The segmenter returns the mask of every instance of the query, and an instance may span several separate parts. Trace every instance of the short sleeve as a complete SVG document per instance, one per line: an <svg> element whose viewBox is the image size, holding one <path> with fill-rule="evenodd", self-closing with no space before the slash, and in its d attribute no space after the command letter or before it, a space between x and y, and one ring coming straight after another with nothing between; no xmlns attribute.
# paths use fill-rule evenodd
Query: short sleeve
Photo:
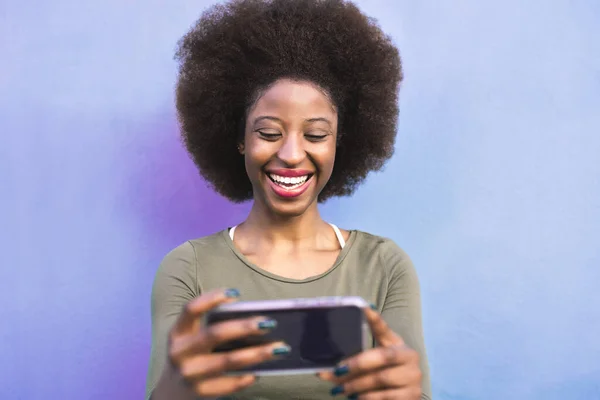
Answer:
<svg viewBox="0 0 600 400"><path fill-rule="evenodd" d="M423 375L422 384L422 400L431 400L431 385L429 368L424 341L422 323L420 289L417 273L409 256L392 241L383 242L380 255L386 269L388 277L387 293L382 310L382 317L395 332L400 335L407 345L419 353L420 359L420 367Z"/></svg>
<svg viewBox="0 0 600 400"><path fill-rule="evenodd" d="M184 307L191 300L201 294L196 279L197 261L192 243L188 242L170 252L162 261L156 274L152 290L151 303L152 337L151 351L146 388L146 399L149 399L160 378L167 359L168 336L170 331Z"/></svg>

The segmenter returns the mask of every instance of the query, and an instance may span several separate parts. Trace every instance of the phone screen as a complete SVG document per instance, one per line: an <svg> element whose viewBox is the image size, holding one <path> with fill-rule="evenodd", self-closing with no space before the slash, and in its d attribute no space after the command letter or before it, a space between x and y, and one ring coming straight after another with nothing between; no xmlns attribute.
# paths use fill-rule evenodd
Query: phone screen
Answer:
<svg viewBox="0 0 600 400"><path fill-rule="evenodd" d="M256 311L233 311L209 313L207 317L207 323L212 324L227 320L245 318L260 315L277 321L277 327L265 335L248 337L242 340L233 341L218 347L215 351L227 351L277 341L283 341L291 346L291 354L280 359L263 363L248 369L254 371L304 369L332 367L344 359L359 353L363 348L363 317L362 310L355 306L339 306L328 308L302 308L282 310Z"/></svg>

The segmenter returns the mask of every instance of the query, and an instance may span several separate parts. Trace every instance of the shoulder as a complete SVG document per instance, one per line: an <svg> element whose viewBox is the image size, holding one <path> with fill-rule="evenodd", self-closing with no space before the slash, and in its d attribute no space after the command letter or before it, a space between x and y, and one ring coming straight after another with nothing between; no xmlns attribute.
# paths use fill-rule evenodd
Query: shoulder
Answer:
<svg viewBox="0 0 600 400"><path fill-rule="evenodd" d="M377 253L378 256L382 258L382 260L388 260L392 259L398 261L410 260L410 258L406 252L391 239L386 237L376 235L361 231L355 231L357 236L356 239L356 245L360 251L371 250Z"/></svg>
<svg viewBox="0 0 600 400"><path fill-rule="evenodd" d="M388 275L394 275L407 273L414 274L414 267L411 259L405 250L398 245L395 241L389 238L361 231L355 231L357 236L355 245L358 251L371 257L377 257L379 262L386 271Z"/></svg>
<svg viewBox="0 0 600 400"><path fill-rule="evenodd" d="M197 263L202 256L209 252L214 252L227 247L226 241L224 239L225 230L210 235L199 238L189 240L168 252L161 263L161 268L164 264L168 269L168 266L179 262L190 263Z"/></svg>
<svg viewBox="0 0 600 400"><path fill-rule="evenodd" d="M219 247L227 246L222 236L225 233L222 231L217 233L203 237L187 241L171 250L165 255L161 262L156 275L156 281L175 278L178 279L196 279L198 264L209 254L219 253Z"/></svg>
<svg viewBox="0 0 600 400"><path fill-rule="evenodd" d="M213 251L221 250L228 247L226 239L229 230L221 230L221 231L202 237L190 240L187 243L193 248L195 252L199 255L209 250Z"/></svg>

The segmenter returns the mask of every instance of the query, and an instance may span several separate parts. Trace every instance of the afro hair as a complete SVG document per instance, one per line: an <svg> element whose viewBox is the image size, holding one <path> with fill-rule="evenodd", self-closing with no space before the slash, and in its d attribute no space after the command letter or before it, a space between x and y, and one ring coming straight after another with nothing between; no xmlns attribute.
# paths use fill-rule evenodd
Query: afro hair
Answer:
<svg viewBox="0 0 600 400"><path fill-rule="evenodd" d="M245 170L244 160L236 146L242 141L247 112L263 91L279 79L286 78L311 82L323 88L330 96L338 111L338 144L332 177L319 195L319 202L334 196L350 195L370 171L379 170L393 154L398 114L398 88L403 76L400 57L389 36L385 35L374 20L363 15L352 2L341 0L236 0L216 5L204 12L196 24L179 42L176 58L179 63L176 103L184 143L204 179L219 193L234 202L241 202L252 198L252 187Z"/></svg>

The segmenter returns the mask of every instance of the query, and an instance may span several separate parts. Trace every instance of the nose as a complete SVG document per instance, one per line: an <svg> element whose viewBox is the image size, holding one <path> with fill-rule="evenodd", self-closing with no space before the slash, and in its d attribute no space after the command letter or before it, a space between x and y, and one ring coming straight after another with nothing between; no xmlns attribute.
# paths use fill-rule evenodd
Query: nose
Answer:
<svg viewBox="0 0 600 400"><path fill-rule="evenodd" d="M300 164L304 160L306 153L301 139L302 135L288 134L283 138L281 146L278 151L277 155L279 159L288 165L292 166Z"/></svg>

